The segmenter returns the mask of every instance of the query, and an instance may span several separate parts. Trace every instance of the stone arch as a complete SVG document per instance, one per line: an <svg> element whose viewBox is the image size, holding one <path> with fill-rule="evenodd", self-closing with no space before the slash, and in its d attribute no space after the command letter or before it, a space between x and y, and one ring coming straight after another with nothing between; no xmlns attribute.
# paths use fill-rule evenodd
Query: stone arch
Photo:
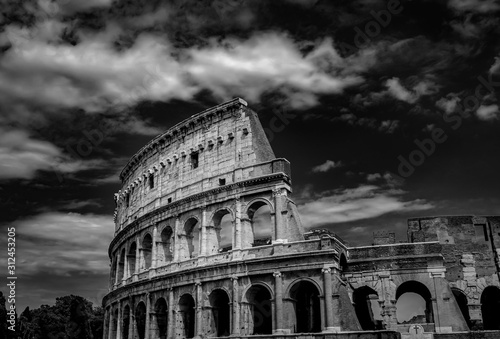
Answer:
<svg viewBox="0 0 500 339"><path fill-rule="evenodd" d="M434 322L433 310L431 293L427 286L420 282L414 280L410 280L404 282L397 287L396 294L396 310L398 323L409 323L413 324L430 323ZM419 310L420 314L413 315L412 318L404 319L406 315L402 312L415 314ZM404 305L411 305L411 310L410 307Z"/></svg>
<svg viewBox="0 0 500 339"><path fill-rule="evenodd" d="M341 272L348 272L348 265L346 256L343 252L342 254L341 252L339 260L339 265Z"/></svg>
<svg viewBox="0 0 500 339"><path fill-rule="evenodd" d="M274 237L275 230L274 229L274 206L270 201L264 198L255 198L249 202L246 206L245 212L242 219L242 248L271 244Z"/></svg>
<svg viewBox="0 0 500 339"><path fill-rule="evenodd" d="M119 326L118 321L118 317L119 313L117 308L116 308L112 311L114 316L113 318L112 327L112 331L114 335L112 336L116 338L118 336Z"/></svg>
<svg viewBox="0 0 500 339"><path fill-rule="evenodd" d="M484 330L500 330L500 318L498 314L498 310L500 310L500 289L496 286L487 286L483 291L481 295L481 310Z"/></svg>
<svg viewBox="0 0 500 339"><path fill-rule="evenodd" d="M468 300L466 294L461 290L457 288L453 287L451 287L452 292L455 299L466 322L470 330L471 326L471 322L469 310L468 305Z"/></svg>
<svg viewBox="0 0 500 339"><path fill-rule="evenodd" d="M144 302L140 301L136 307L135 312L135 320L136 324L137 332L139 339L143 339L145 338L146 318L146 306Z"/></svg>
<svg viewBox="0 0 500 339"><path fill-rule="evenodd" d="M118 279L117 283L121 283L122 279L124 278L125 264L125 248L123 248L120 254L118 264Z"/></svg>
<svg viewBox="0 0 500 339"><path fill-rule="evenodd" d="M382 329L382 320L380 312L380 307L378 301L379 296L377 292L372 288L366 285L355 289L352 294L352 298L354 305L356 315L361 326L363 330L377 330Z"/></svg>
<svg viewBox="0 0 500 339"><path fill-rule="evenodd" d="M209 296L209 301L211 309L210 332L214 334L217 337L230 336L230 310L231 312L229 295L224 289L218 288L212 291Z"/></svg>
<svg viewBox="0 0 500 339"><path fill-rule="evenodd" d="M176 324L176 329L180 330L180 335L186 338L193 338L195 330L195 303L194 299L191 294L187 293L181 296L179 300L178 307L180 316L179 320Z"/></svg>
<svg viewBox="0 0 500 339"><path fill-rule="evenodd" d="M150 233L146 233L143 238L142 241L141 245L142 261L142 268L146 270L150 268L152 263L152 257L153 239Z"/></svg>
<svg viewBox="0 0 500 339"><path fill-rule="evenodd" d="M305 278L307 279L298 279L291 283L289 287L288 295L293 304L293 310L295 314L294 333L312 333L321 331L321 311L320 302L321 290L318 285L314 280Z"/></svg>
<svg viewBox="0 0 500 339"><path fill-rule="evenodd" d="M230 208L224 207L214 212L211 218L211 226L207 230L207 241L208 239L207 250L208 254L214 254L220 252L226 251L232 248L234 218L234 214Z"/></svg>
<svg viewBox="0 0 500 339"><path fill-rule="evenodd" d="M242 309L243 321L246 325L246 335L265 334L272 334L272 322L273 316L271 300L272 300L272 290L264 283L254 283L248 287L243 295Z"/></svg>
<svg viewBox="0 0 500 339"><path fill-rule="evenodd" d="M152 331L152 337L155 338L166 339L167 335L168 321L169 321L168 316L168 307L165 298L161 297L155 302L154 309L154 318L156 318L153 324L154 327Z"/></svg>
<svg viewBox="0 0 500 339"><path fill-rule="evenodd" d="M131 314L131 310L129 305L128 304L124 306L122 318L122 339L128 339L129 337L130 324Z"/></svg>
<svg viewBox="0 0 500 339"><path fill-rule="evenodd" d="M131 276L135 273L136 267L137 243L136 245L136 241L132 242L129 248L127 260L128 264L128 275Z"/></svg>
<svg viewBox="0 0 500 339"><path fill-rule="evenodd" d="M160 251L159 255L161 264L162 263L167 263L172 261L173 257L173 253L172 249L174 245L173 242L174 239L173 234L174 233L172 227L169 226L165 226L162 230L160 234L160 243L161 241Z"/></svg>
<svg viewBox="0 0 500 339"><path fill-rule="evenodd" d="M185 221L182 228L181 232L178 236L179 242L179 256L180 260L185 260L197 257L199 254L199 227L200 223L198 218L193 216L189 216Z"/></svg>
<svg viewBox="0 0 500 339"><path fill-rule="evenodd" d="M116 274L118 263L118 255L114 256L113 256L111 260L111 264L110 281L112 286L117 283L116 278Z"/></svg>

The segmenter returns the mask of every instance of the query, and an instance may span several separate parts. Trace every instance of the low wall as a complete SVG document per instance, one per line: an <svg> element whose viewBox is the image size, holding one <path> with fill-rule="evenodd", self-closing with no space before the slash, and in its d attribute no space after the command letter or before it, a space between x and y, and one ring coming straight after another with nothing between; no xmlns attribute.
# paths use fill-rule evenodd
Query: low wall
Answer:
<svg viewBox="0 0 500 339"><path fill-rule="evenodd" d="M400 339L401 337L400 332L390 331L358 331L354 332L328 333L319 333L287 334L263 335L241 336L231 336L231 339L257 339L303 339Z"/></svg>
<svg viewBox="0 0 500 339"><path fill-rule="evenodd" d="M442 333L434 333L434 339L496 339L500 338L500 331L471 331L469 332L464 332Z"/></svg>

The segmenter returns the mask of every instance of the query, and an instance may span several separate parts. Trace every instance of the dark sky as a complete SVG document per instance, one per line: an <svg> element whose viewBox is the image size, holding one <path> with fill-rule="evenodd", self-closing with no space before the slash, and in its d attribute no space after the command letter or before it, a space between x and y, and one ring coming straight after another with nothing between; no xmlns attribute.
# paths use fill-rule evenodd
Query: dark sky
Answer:
<svg viewBox="0 0 500 339"><path fill-rule="evenodd" d="M463 214L500 215L499 105L500 71L500 2L489 0L411 1L361 0L337 1L303 0L244 1L240 0L194 1L29 0L8 2L0 8L0 190L2 245L6 250L7 227L16 227L17 238L18 309L54 303L54 297L78 293L98 305L107 291L109 264L107 249L113 233L113 194L120 189L118 173L137 150L156 135L193 114L234 97L243 97L258 114L277 156L287 158L292 164L294 194L305 228L328 228L354 245L370 244L373 231L384 229L396 231L398 240L405 240L406 219L414 216Z"/></svg>

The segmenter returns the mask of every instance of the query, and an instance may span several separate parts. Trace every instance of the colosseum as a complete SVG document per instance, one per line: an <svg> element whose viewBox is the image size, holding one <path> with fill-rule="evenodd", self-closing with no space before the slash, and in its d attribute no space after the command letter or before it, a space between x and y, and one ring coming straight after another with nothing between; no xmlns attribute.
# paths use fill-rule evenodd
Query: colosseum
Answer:
<svg viewBox="0 0 500 339"><path fill-rule="evenodd" d="M285 159L275 157L256 113L249 108L244 100L237 98L194 115L153 139L132 157L120 174L122 189L115 194L115 233L109 248L111 262L110 291L104 298L105 320L104 339L115 339L231 337L350 338L500 338L500 300L499 275L500 217L452 216L417 218L408 220L408 242L396 244L394 232L375 232L372 246L351 247L338 236L325 230L309 230L302 222L292 198L290 163ZM414 315L411 319L400 319L397 313L404 310ZM401 304L404 298L414 301Z"/></svg>

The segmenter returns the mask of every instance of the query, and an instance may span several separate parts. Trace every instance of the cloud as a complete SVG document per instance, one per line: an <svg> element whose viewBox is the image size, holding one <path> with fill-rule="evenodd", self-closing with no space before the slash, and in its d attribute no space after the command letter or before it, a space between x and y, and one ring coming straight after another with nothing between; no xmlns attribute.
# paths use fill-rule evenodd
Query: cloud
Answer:
<svg viewBox="0 0 500 339"><path fill-rule="evenodd" d="M493 105L481 105L478 109L476 113L476 114L480 120L487 121L498 119L499 107L499 106L495 104Z"/></svg>
<svg viewBox="0 0 500 339"><path fill-rule="evenodd" d="M489 13L499 11L500 7L499 3L495 0L449 0L448 6L458 12L466 12Z"/></svg>
<svg viewBox="0 0 500 339"><path fill-rule="evenodd" d="M495 57L495 61L491 67L490 66L489 73L493 74L498 73L500 73L500 57Z"/></svg>
<svg viewBox="0 0 500 339"><path fill-rule="evenodd" d="M60 11L65 15L69 15L73 14L77 12L84 12L96 8L100 8L109 7L113 2L113 0L88 0L84 1L78 0L66 0L62 1L56 1L56 4L60 6Z"/></svg>
<svg viewBox="0 0 500 339"><path fill-rule="evenodd" d="M222 42L211 41L210 46L205 48L194 48L190 50L189 55L191 59L186 68L192 78L201 86L208 89L218 97L226 99L236 96L242 96L252 101L258 101L260 96L265 93L274 90L280 92L286 96L290 105L295 108L305 108L317 104L317 96L323 94L341 94L345 88L361 83L363 78L354 74L348 74L341 68L346 64L335 50L330 39L326 39L305 55L301 53L297 45L285 35L274 33L256 34L248 40L227 39Z"/></svg>
<svg viewBox="0 0 500 339"><path fill-rule="evenodd" d="M438 86L434 83L430 81L426 80L421 81L414 85L411 92L401 85L399 78L394 77L394 78L389 79L384 83L387 88L387 93L397 99L403 101L410 103L414 103L422 96L433 94L437 92Z"/></svg>
<svg viewBox="0 0 500 339"><path fill-rule="evenodd" d="M444 111L448 114L450 114L454 112L458 104L461 100L461 98L455 93L450 93L445 97L443 97L436 101L436 106Z"/></svg>
<svg viewBox="0 0 500 339"><path fill-rule="evenodd" d="M114 231L114 224L112 216L73 213L49 212L40 214L16 221L10 224L9 227L15 227L17 233L19 266L23 268L19 272L19 276L30 276L42 273L46 275L68 276L69 272L85 272L91 274L109 274L109 260L107 252L107 248L112 238Z"/></svg>
<svg viewBox="0 0 500 339"><path fill-rule="evenodd" d="M341 223L373 218L392 212L420 211L430 209L433 205L425 201L420 199L408 201L403 201L402 196L405 192L398 189L383 189L374 185L362 185L356 188L342 189L331 192L327 192L318 198L309 201L303 204L299 205L299 211L304 224L308 228L312 228L328 224Z"/></svg>
<svg viewBox="0 0 500 339"><path fill-rule="evenodd" d="M336 162L335 162L331 160L326 160L326 162L312 168L312 172L317 173L322 173L327 172L335 168L342 166L342 164L340 161Z"/></svg>

